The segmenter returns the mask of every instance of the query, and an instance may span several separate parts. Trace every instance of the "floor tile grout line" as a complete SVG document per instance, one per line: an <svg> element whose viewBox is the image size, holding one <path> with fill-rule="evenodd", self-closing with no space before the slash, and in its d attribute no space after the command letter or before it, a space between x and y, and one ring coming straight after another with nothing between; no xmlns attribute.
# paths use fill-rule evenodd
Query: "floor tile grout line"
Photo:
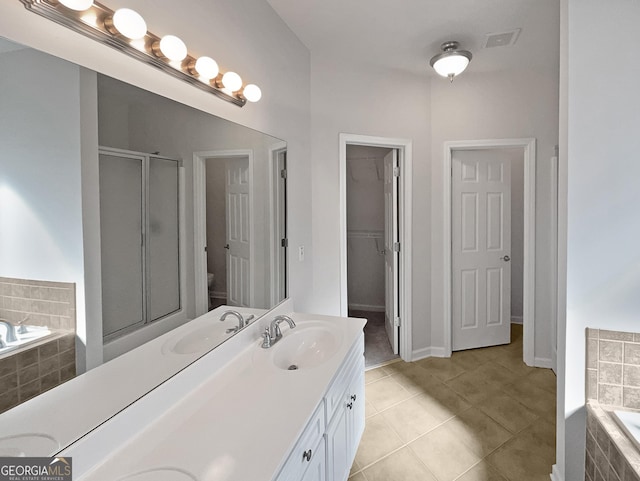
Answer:
<svg viewBox="0 0 640 481"><path fill-rule="evenodd" d="M354 475L365 470L382 460L387 458L393 454L401 450L406 447L410 448L410 444L423 437L452 419L456 417L456 415L453 415L432 428L428 431L418 436L407 442L405 442L401 439L403 444L372 462L360 468L360 470L352 474ZM400 436L394 428L383 417L382 421L400 438ZM415 454L413 450L411 451Z"/></svg>
<svg viewBox="0 0 640 481"><path fill-rule="evenodd" d="M364 471L408 446L411 452L434 478L438 479L416 453L411 445L421 438L425 436L472 408L476 409L503 428L510 436L482 457L464 472L455 478L457 480L483 461L507 480L511 479L487 458L493 454L508 443L514 440L537 422L553 423L548 416L530 408L510 392L509 387L519 381L514 381L507 384L500 384L496 386L496 392L507 397L512 401L534 414L534 418L527 424L518 430L513 432L492 416L481 408L481 403L473 401L450 385L449 381L472 371L483 365L491 363L523 379L536 372L534 367L530 372L524 372L521 366L515 369L510 358L512 354L504 348L500 354L493 358L484 360L474 367L470 368L455 364L464 371L455 376L443 379L432 373L428 367L415 363L410 364L423 370L432 377L438 384L447 388L469 404L468 408L445 419L418 436L407 441L403 441L399 431L383 416L386 412L421 395L422 391L411 392L412 387L405 387L404 383L398 379L403 375L403 371L386 370L385 374L367 384L366 386L386 378L392 378L409 396L380 410L371 402L371 407L377 411L371 416L367 417L367 420L379 414L383 415L380 419L391 431L397 435L402 444L396 448L349 475L351 477L361 473L364 479L369 480ZM547 383L536 382L535 386L556 397L557 390L546 389ZM419 382L409 378L416 386L421 387ZM476 449L468 447L473 453ZM520 350L521 346L517 348L512 350ZM429 394L425 390L424 394Z"/></svg>

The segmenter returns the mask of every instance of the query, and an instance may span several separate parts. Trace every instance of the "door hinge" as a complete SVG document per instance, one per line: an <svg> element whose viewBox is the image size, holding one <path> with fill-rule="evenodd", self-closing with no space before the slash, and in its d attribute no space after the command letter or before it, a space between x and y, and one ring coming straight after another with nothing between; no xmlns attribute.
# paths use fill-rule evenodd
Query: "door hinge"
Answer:
<svg viewBox="0 0 640 481"><path fill-rule="evenodd" d="M400 252L401 248L401 246L400 242L394 242L393 245L393 252Z"/></svg>
<svg viewBox="0 0 640 481"><path fill-rule="evenodd" d="M396 177L400 177L400 167L394 167L393 170L393 176Z"/></svg>
<svg viewBox="0 0 640 481"><path fill-rule="evenodd" d="M288 240L287 238L283 238L282 240L281 238L281 247L286 247L284 248L288 247Z"/></svg>
<svg viewBox="0 0 640 481"><path fill-rule="evenodd" d="M401 325L401 319L400 317L396 317L395 319L394 317L394 327L400 327Z"/></svg>
<svg viewBox="0 0 640 481"><path fill-rule="evenodd" d="M280 174L281 178L286 179L287 177L287 171L286 169L282 169L280 172Z"/></svg>

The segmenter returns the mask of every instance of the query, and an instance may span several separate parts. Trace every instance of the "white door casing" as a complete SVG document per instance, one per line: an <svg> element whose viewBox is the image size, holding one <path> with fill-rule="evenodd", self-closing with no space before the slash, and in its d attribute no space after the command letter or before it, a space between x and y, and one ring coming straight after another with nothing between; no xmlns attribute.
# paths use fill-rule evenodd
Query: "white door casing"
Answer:
<svg viewBox="0 0 640 481"><path fill-rule="evenodd" d="M412 186L412 141L408 139L390 138L353 134L339 133L339 174L340 194L339 198L340 250L340 315L348 316L348 305L347 246L347 218L346 214L347 206L347 162L346 157L347 145L359 145L397 149L400 171L398 203L400 224L399 239L401 248L399 259L402 275L398 278L399 292L399 310L402 314L400 330L400 355L403 360L408 362L412 360L414 353L412 339Z"/></svg>
<svg viewBox="0 0 640 481"><path fill-rule="evenodd" d="M250 307L251 274L250 265L250 241L251 237L250 224L250 208L249 159L227 159L225 172L226 237L227 241L226 247L227 269L227 305Z"/></svg>
<svg viewBox="0 0 640 481"><path fill-rule="evenodd" d="M511 252L511 160L499 150L468 150L454 152L452 160L452 327L452 350L460 350L510 343Z"/></svg>
<svg viewBox="0 0 640 481"><path fill-rule="evenodd" d="M385 328L394 353L399 354L399 344L398 327L395 320L399 319L398 272L399 267L398 234L398 178L395 174L398 170L398 151L394 149L385 156L383 163L384 167L385 246Z"/></svg>
<svg viewBox="0 0 640 481"><path fill-rule="evenodd" d="M451 227L451 185L452 177L451 172L453 152L461 150L471 150L522 147L524 152L524 189L523 282L523 361L530 366L539 365L545 368L544 361L538 362L534 355L535 321L535 246L536 224L535 216L536 206L535 198L536 172L536 138L523 138L521 139L499 139L460 141L448 141L444 143L443 188L443 217L444 221L443 238L444 257L443 262L443 308L444 356L450 356L452 351L452 285L451 276L452 272Z"/></svg>
<svg viewBox="0 0 640 481"><path fill-rule="evenodd" d="M205 314L208 310L207 267L206 200L206 159L216 159L220 161L231 158L247 158L249 163L249 174L250 206L253 198L253 162L254 154L252 149L239 149L237 150L217 150L194 152L193 157L194 219L194 249L195 305L196 317ZM250 261L249 272L255 272L253 264L255 258L254 254L255 246L251 241L250 248ZM250 231L253 232L254 218L254 209L250 209ZM250 281L250 301L253 305L253 275Z"/></svg>

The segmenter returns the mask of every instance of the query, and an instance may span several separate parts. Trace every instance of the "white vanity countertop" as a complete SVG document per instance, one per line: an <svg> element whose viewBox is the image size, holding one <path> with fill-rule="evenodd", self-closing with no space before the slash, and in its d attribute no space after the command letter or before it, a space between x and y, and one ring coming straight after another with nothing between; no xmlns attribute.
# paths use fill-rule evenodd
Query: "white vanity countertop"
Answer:
<svg viewBox="0 0 640 481"><path fill-rule="evenodd" d="M362 334L365 321L361 319L302 314L291 314L300 330L312 325L312 321L321 321L340 333L340 343L335 355L316 367L292 371L274 368L271 362L277 344L269 349L261 349L259 339L243 350L230 362L180 401L101 464L79 479L86 481L118 480L134 474L162 468L172 468L174 476L179 472L185 474L171 479L195 479L199 481L269 481L275 476L311 417L349 351ZM284 338L297 331L288 329L285 322L282 326Z"/></svg>
<svg viewBox="0 0 640 481"><path fill-rule="evenodd" d="M50 440L44 453L40 437L34 440L34 446L27 444L20 448L25 456L42 456L54 454L121 410L203 355L209 348L190 354L178 354L167 351L166 347L171 345L185 333L206 325L213 326L223 337L233 337L224 333L226 328L238 325L235 316L219 323L220 314L230 307L222 306L178 327L113 360L87 372L0 415L0 440L32 433ZM264 309L239 308L244 315L253 314L257 317L265 313ZM104 389L110 385L117 385L117 389ZM212 346L219 343L211 339Z"/></svg>

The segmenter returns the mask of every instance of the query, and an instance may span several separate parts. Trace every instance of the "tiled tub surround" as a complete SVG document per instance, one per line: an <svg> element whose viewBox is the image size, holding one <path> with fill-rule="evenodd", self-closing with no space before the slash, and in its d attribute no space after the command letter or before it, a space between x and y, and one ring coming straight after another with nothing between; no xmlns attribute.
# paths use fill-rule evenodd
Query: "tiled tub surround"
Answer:
<svg viewBox="0 0 640 481"><path fill-rule="evenodd" d="M640 334L634 333L593 329L587 329L586 364L586 400L595 400L605 405L636 409L640 409Z"/></svg>
<svg viewBox="0 0 640 481"><path fill-rule="evenodd" d="M0 277L0 318L5 319L15 324L26 320L27 324L37 326L46 326L53 330L75 331L76 323L75 284L70 283L30 280Z"/></svg>
<svg viewBox="0 0 640 481"><path fill-rule="evenodd" d="M585 481L640 481L640 454L634 445L611 417L611 411L607 406L603 406L594 401L588 401L587 406L587 421L585 471Z"/></svg>
<svg viewBox="0 0 640 481"><path fill-rule="evenodd" d="M32 346L0 359L0 413L9 409L74 377L76 372L75 359L75 332L59 332Z"/></svg>
<svg viewBox="0 0 640 481"><path fill-rule="evenodd" d="M14 324L23 323L33 326L46 326L53 334L0 356L0 413L9 409L74 377L76 372L75 357L75 333L76 321L75 284L69 283L32 280L0 277L0 317Z"/></svg>

